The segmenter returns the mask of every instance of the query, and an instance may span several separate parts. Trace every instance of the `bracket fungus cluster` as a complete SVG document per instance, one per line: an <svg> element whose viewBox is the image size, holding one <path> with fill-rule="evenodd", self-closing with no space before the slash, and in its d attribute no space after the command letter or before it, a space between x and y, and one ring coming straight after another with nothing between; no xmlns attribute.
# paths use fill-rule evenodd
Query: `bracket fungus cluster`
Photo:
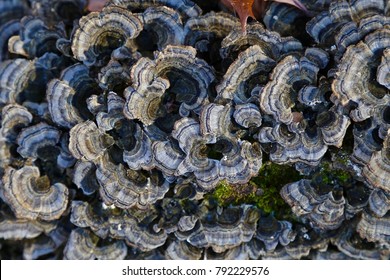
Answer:
<svg viewBox="0 0 390 280"><path fill-rule="evenodd" d="M120 0L101 1L71 0L3 0L0 6L0 259L390 259L390 2L386 0L288 0L284 1Z"/></svg>

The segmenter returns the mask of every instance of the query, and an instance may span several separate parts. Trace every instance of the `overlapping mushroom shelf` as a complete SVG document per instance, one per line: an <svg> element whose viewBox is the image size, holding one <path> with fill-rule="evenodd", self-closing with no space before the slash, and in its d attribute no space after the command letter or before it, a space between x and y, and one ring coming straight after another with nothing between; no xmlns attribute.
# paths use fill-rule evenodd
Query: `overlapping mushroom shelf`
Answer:
<svg viewBox="0 0 390 280"><path fill-rule="evenodd" d="M0 258L6 259L259 259L390 259L390 2L385 0L301 1L313 15L311 19L294 7L279 3L270 3L262 23L249 21L244 34L238 20L215 1L165 0L110 0L101 11L87 12L87 0L6 0L0 3Z"/></svg>

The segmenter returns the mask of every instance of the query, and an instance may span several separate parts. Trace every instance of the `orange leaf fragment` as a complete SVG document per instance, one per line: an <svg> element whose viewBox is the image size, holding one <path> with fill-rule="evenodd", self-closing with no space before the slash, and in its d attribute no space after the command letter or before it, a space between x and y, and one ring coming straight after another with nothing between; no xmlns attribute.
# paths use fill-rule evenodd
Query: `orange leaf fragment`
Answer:
<svg viewBox="0 0 390 280"><path fill-rule="evenodd" d="M254 16L252 7L254 3L254 0L221 0L222 4L223 4L228 8L235 11L238 15L240 19L242 30L245 34L246 30L246 23L248 18L250 17L254 19L255 19L255 16Z"/></svg>
<svg viewBox="0 0 390 280"><path fill-rule="evenodd" d="M309 11L306 8L299 0L241 0L220 0L222 4L223 4L229 9L236 12L239 16L243 32L246 33L246 23L248 18L250 17L254 19L258 19L262 17L265 11L267 4L266 2L272 1L289 4L294 6L302 10L308 15L310 15Z"/></svg>
<svg viewBox="0 0 390 280"><path fill-rule="evenodd" d="M87 9L92 12L99 11L101 11L104 6L108 1L109 0L89 0Z"/></svg>

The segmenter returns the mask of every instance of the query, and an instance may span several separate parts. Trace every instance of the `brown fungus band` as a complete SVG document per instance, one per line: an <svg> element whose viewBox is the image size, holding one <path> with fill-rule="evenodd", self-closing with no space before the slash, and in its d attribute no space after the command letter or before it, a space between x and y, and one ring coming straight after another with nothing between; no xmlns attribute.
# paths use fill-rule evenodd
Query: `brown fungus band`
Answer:
<svg viewBox="0 0 390 280"><path fill-rule="evenodd" d="M206 62L196 57L196 50L191 47L187 47L167 46L163 51L158 53L155 59L141 58L132 68L131 75L133 82L132 86L125 89L126 103L124 110L125 116L130 119L138 119L146 126L150 125L158 119L163 118L170 114L183 116L188 116L192 112L199 113L201 107L207 100L208 95L210 91L209 87L215 78L213 70Z"/></svg>
<svg viewBox="0 0 390 280"><path fill-rule="evenodd" d="M40 219L49 221L59 219L66 209L67 208L69 191L67 187L61 183L56 183L52 184L47 176L40 176L40 172L38 168L34 166L26 166L18 170L11 168L6 169L3 179L4 184L1 190L1 198L8 203L18 218L24 218L34 220L39 218Z"/></svg>

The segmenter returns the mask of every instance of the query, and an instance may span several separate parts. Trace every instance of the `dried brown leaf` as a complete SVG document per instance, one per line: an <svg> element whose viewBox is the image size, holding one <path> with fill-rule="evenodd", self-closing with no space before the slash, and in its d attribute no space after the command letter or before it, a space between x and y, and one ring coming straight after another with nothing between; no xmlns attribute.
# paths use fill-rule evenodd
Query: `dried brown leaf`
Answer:
<svg viewBox="0 0 390 280"><path fill-rule="evenodd" d="M265 11L267 5L269 1L265 0L220 0L225 6L231 10L236 12L240 18L242 29L245 34L246 30L246 23L248 18L250 17L254 19L258 19L262 17ZM298 0L270 0L272 1L289 4L294 6L304 11L307 15L309 13L305 6Z"/></svg>

